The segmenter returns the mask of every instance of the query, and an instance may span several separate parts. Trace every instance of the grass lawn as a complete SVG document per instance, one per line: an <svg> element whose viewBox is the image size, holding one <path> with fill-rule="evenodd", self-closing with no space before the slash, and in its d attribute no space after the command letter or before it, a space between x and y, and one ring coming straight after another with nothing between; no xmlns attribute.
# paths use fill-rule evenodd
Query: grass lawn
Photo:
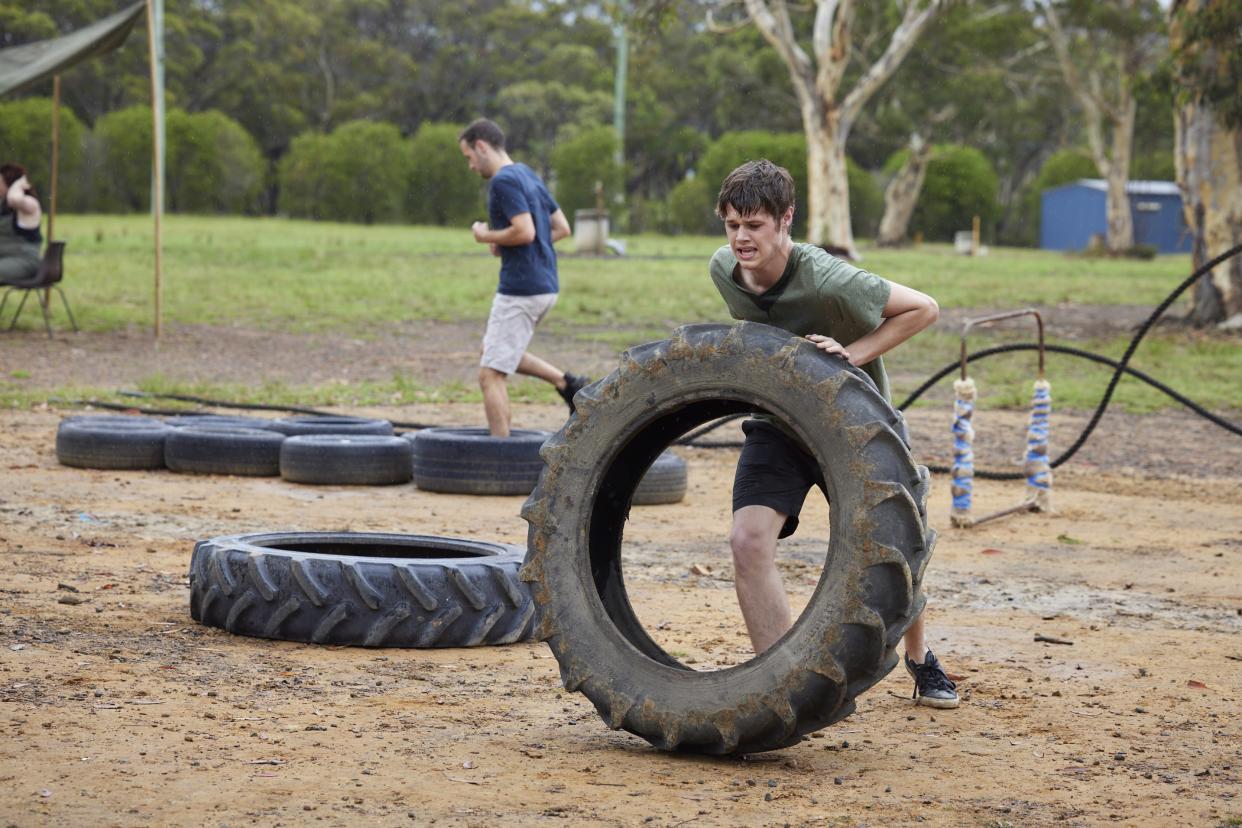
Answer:
<svg viewBox="0 0 1242 828"><path fill-rule="evenodd" d="M211 324L296 332L331 332L359 338L384 335L384 324L407 320L478 320L495 289L497 262L461 228L350 225L267 218L216 218L172 216L165 219L163 311L164 324ZM865 250L866 268L929 293L945 308L1014 308L1032 304L1155 305L1189 273L1189 256L1169 256L1150 261L1088 259L1030 250L993 249L990 256L973 259L954 255L946 245L926 245L915 251ZM682 322L728 321L706 275L706 262L724 237L628 236L626 258L577 258L563 242L561 265L562 297L548 326L553 332L617 347L663 337ZM58 216L57 237L67 240L66 283L83 329L97 331L150 328L153 317L152 225L148 216ZM1242 408L1242 350L1237 339L1165 330L1148 337L1133 363L1211 408ZM888 357L898 400L925 376L957 357L957 337L948 331L930 331ZM1098 402L1109 370L1065 357L1050 357L1049 368L1057 404L1085 408ZM971 369L989 383L983 405L1026 405L1034 355L993 358ZM1129 410L1151 410L1175 403L1136 381L1124 380L1117 401ZM1034 341L1032 332L1022 327L972 336L972 349L1003 341ZM1071 344L1118 358L1126 345L1125 338ZM301 389L304 399L323 398L315 389ZM0 381L0 401L15 390ZM448 389L456 399L472 390Z"/></svg>

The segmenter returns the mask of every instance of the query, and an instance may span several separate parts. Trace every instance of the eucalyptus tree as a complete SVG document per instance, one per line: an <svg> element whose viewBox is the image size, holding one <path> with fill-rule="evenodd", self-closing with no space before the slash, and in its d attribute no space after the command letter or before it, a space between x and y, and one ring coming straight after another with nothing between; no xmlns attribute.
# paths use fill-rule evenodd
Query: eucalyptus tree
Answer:
<svg viewBox="0 0 1242 828"><path fill-rule="evenodd" d="M785 63L797 100L807 144L808 241L839 247L856 255L849 205L846 147L850 132L869 100L891 78L923 33L946 4L948 0L899 0L895 3L867 4L860 10L853 0L815 0L812 20L795 22L792 8L783 0L726 0L710 15L711 26L723 30L749 23L754 25ZM877 46L874 58L860 59L869 43ZM861 10L870 27L856 29Z"/></svg>
<svg viewBox="0 0 1242 828"><path fill-rule="evenodd" d="M1187 222L1194 234L1193 258L1196 267L1242 242L1242 5L1233 0L1177 0L1171 8L1170 27L1172 52L1180 94L1174 114L1176 133L1175 158ZM1234 256L1196 284L1190 321L1201 326L1242 317L1242 256Z"/></svg>

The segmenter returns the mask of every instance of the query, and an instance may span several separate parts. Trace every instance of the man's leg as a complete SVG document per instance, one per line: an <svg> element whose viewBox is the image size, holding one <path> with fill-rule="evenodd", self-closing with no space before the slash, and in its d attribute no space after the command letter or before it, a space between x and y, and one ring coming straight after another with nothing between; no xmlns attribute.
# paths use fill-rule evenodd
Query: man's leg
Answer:
<svg viewBox="0 0 1242 828"><path fill-rule="evenodd" d="M522 356L516 370L518 374L533 376L551 383L559 390L564 389L566 385L566 376L564 372L542 359L526 351Z"/></svg>
<svg viewBox="0 0 1242 828"><path fill-rule="evenodd" d="M903 639L906 651L904 662L907 671L915 681L914 697L920 704L942 709L952 709L958 707L959 701L955 683L948 677L935 655L926 645L924 619L922 613L908 629Z"/></svg>
<svg viewBox="0 0 1242 828"><path fill-rule="evenodd" d="M775 563L775 556L778 538L787 516L769 507L749 504L734 511L730 539L735 571L735 590L756 655L762 653L783 636L792 624L788 598Z"/></svg>
<svg viewBox="0 0 1242 828"><path fill-rule="evenodd" d="M923 613L913 622L904 635L903 640L906 655L919 665L923 663L928 650L925 640L925 633Z"/></svg>
<svg viewBox="0 0 1242 828"><path fill-rule="evenodd" d="M481 367L479 373L479 383L482 390L484 407L490 433L494 437L508 437L510 433L510 408L507 390L507 374L492 368Z"/></svg>

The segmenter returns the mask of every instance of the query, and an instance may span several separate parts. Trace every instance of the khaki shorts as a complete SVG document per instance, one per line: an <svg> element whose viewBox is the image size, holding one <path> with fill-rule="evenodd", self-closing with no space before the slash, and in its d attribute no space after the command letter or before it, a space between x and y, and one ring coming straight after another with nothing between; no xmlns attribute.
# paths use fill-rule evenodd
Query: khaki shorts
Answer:
<svg viewBox="0 0 1242 828"><path fill-rule="evenodd" d="M535 328L557 302L556 293L525 296L497 294L494 298L483 340L483 352L480 365L508 375L514 373L533 336Z"/></svg>

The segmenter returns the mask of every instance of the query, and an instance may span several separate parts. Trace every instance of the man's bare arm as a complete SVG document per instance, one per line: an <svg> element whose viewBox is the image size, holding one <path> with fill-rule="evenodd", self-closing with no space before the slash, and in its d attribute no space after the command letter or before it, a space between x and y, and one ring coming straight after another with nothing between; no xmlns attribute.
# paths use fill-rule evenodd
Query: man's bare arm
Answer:
<svg viewBox="0 0 1242 828"><path fill-rule="evenodd" d="M891 289L889 298L882 312L883 320L877 328L848 346L822 335L812 334L806 337L825 352L840 354L854 366L864 365L896 347L935 322L939 315L939 308L934 299L914 289L895 283L890 283Z"/></svg>
<svg viewBox="0 0 1242 828"><path fill-rule="evenodd" d="M37 200L27 191L28 183L26 177L22 176L11 184L6 193L6 200L11 208L22 217L29 219L40 217L40 206Z"/></svg>
<svg viewBox="0 0 1242 828"><path fill-rule="evenodd" d="M567 237L571 234L571 228L565 215L561 209L557 209L551 216L550 222L551 226L551 238L553 243Z"/></svg>
<svg viewBox="0 0 1242 828"><path fill-rule="evenodd" d="M476 222L471 226L476 242L499 245L503 247L518 246L532 243L537 238L533 219L530 213L526 212L514 216L510 219L511 223L508 227L498 230L489 229L484 222Z"/></svg>

